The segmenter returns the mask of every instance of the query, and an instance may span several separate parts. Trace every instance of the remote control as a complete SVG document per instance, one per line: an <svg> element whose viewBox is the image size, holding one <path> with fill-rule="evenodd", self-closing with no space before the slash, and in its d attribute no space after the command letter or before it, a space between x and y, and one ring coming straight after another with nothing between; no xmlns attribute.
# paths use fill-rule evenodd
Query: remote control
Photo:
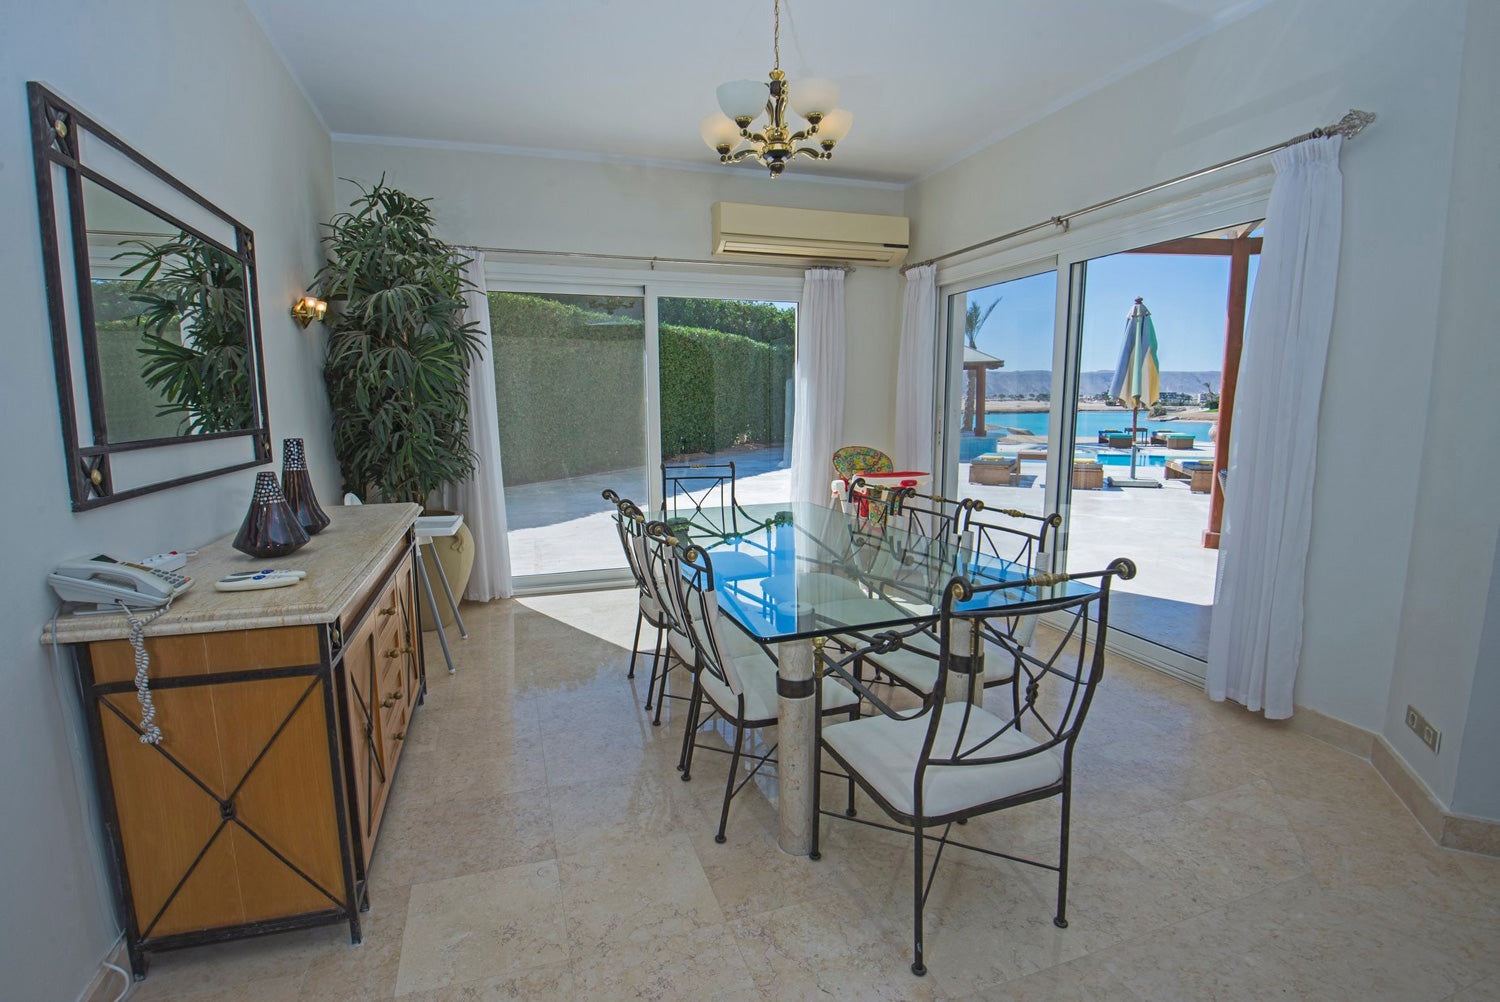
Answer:
<svg viewBox="0 0 1500 1002"><path fill-rule="evenodd" d="M262 575L270 574L283 575L290 575L300 580L305 578L307 572L302 570L285 568L265 568L260 570L235 572L225 576L221 581L233 581L256 577Z"/></svg>
<svg viewBox="0 0 1500 1002"><path fill-rule="evenodd" d="M298 584L306 576L304 572L269 570L229 575L216 582L215 589L222 592L244 591L286 587Z"/></svg>

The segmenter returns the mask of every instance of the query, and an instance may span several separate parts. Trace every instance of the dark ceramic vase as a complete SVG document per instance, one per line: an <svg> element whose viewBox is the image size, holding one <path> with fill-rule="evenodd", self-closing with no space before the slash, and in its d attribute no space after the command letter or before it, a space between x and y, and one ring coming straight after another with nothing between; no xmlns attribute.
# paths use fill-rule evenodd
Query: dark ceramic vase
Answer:
<svg viewBox="0 0 1500 1002"><path fill-rule="evenodd" d="M309 538L285 498L273 472L260 472L257 476L253 497L247 514L233 543L234 548L254 557L263 558L277 557L292 553L307 543Z"/></svg>
<svg viewBox="0 0 1500 1002"><path fill-rule="evenodd" d="M318 503L306 464L303 441L299 438L288 438L283 441L283 469L281 479L282 491L298 522L309 536L314 535L329 525L331 520Z"/></svg>

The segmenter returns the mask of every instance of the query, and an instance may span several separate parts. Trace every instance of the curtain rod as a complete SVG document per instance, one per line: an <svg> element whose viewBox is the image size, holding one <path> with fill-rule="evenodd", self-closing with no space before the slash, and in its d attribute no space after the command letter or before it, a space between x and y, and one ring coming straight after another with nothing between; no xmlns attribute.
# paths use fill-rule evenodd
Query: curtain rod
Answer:
<svg viewBox="0 0 1500 1002"><path fill-rule="evenodd" d="M851 272L855 270L853 266L835 263L824 265L806 266L783 263L767 263L685 258L653 255L637 255L490 247L466 245L454 245L457 250L490 254L638 262L647 262L654 271L657 264L674 264L762 269L792 269L800 272L812 267Z"/></svg>
<svg viewBox="0 0 1500 1002"><path fill-rule="evenodd" d="M1066 232L1073 218L1109 207L1266 156L1280 150L1311 139L1337 135L1352 139L1377 118L1375 113L1352 109L1335 124L1318 128L1280 143L1077 209L1028 226L917 262L905 265L899 271L904 274L912 269L932 264L994 245L1049 227L1059 227Z"/></svg>

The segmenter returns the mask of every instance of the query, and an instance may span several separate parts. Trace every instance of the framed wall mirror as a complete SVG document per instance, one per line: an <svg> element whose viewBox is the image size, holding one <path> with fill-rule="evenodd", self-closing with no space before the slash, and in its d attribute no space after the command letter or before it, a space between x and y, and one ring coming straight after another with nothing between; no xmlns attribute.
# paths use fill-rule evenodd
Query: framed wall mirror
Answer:
<svg viewBox="0 0 1500 1002"><path fill-rule="evenodd" d="M256 287L253 234L248 228L34 81L28 87L41 235L59 404L73 510L84 510L269 462L270 444Z"/></svg>

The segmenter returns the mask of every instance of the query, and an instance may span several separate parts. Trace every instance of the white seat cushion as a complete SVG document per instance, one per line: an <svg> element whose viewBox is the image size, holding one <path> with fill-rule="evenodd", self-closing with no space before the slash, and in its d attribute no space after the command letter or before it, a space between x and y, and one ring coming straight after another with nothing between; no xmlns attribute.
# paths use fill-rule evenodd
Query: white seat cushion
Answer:
<svg viewBox="0 0 1500 1002"><path fill-rule="evenodd" d="M720 613L717 628L715 632L722 656L734 659L745 656L756 655L764 656L764 650L740 628ZM669 645L678 658L689 664L695 664L695 656L689 639L685 634L669 629L667 635Z"/></svg>
<svg viewBox="0 0 1500 1002"><path fill-rule="evenodd" d="M908 720L898 720L882 715L823 726L823 740L899 813L913 815L916 768L929 726L928 714ZM923 814L927 817L941 817L1058 783L1062 775L1063 755L1058 747L1011 761L985 765L929 766L923 777ZM963 703L946 704L933 747L933 757L952 757L963 718ZM972 710L963 738L965 750L988 740L1004 723L978 706ZM976 757L994 757L1036 748L1037 742L1011 728L976 753Z"/></svg>
<svg viewBox="0 0 1500 1002"><path fill-rule="evenodd" d="M641 590L639 594L639 607L645 618L655 623L661 622L661 607L654 597Z"/></svg>
<svg viewBox="0 0 1500 1002"><path fill-rule="evenodd" d="M743 686L745 702L745 720L752 721L775 720L779 715L779 704L776 689L776 665L764 651L757 650L754 654L734 658L734 668ZM710 671L701 671L700 678L704 693L726 718L735 719L738 709L738 700L730 688ZM855 694L832 678L826 676L823 680L823 710L851 710L858 700Z"/></svg>

